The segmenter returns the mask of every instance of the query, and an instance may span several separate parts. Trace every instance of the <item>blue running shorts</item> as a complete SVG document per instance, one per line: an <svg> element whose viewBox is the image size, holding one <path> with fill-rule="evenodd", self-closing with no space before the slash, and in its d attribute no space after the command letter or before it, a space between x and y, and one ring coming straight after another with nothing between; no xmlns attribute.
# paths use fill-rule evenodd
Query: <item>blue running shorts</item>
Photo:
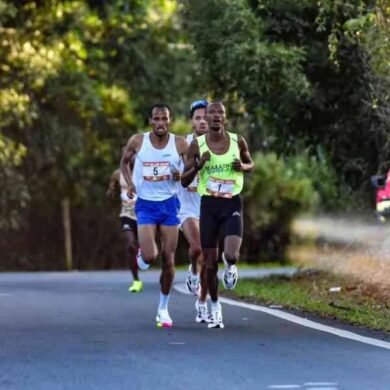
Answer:
<svg viewBox="0 0 390 390"><path fill-rule="evenodd" d="M149 224L155 225L172 226L180 225L180 221L178 215L180 208L180 203L179 199L175 196L170 198L162 201L153 201L142 199L138 197L135 204L135 211L138 225Z"/></svg>

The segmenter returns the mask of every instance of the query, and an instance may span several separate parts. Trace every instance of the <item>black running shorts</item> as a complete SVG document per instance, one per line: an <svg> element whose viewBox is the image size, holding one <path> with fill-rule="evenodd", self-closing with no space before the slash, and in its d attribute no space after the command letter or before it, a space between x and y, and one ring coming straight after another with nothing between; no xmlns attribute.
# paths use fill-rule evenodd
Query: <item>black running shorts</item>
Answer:
<svg viewBox="0 0 390 390"><path fill-rule="evenodd" d="M133 231L136 235L137 233L137 224L136 220L133 219L128 217L122 216L120 219L122 230L123 231Z"/></svg>
<svg viewBox="0 0 390 390"><path fill-rule="evenodd" d="M200 224L201 244L202 248L214 248L218 247L219 234L221 227L223 230L223 237L231 235L242 237L243 235L243 230L242 199L240 195L235 195L231 199L209 196L201 196L200 219Z"/></svg>

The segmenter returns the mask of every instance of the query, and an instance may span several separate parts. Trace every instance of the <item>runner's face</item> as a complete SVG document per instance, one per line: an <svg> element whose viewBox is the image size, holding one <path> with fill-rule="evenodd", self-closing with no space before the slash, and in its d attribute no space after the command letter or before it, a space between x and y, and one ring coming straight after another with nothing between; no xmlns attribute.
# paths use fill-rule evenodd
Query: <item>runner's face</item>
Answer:
<svg viewBox="0 0 390 390"><path fill-rule="evenodd" d="M210 130L215 131L219 131L219 130L224 128L225 123L226 119L225 108L223 104L221 103L215 102L217 103L212 103L208 105L207 110L207 119L209 127Z"/></svg>
<svg viewBox="0 0 390 390"><path fill-rule="evenodd" d="M157 107L153 108L151 118L150 116L149 122L152 127L153 132L158 136L161 137L165 135L169 132L169 129L171 122L169 110L166 108L155 108Z"/></svg>
<svg viewBox="0 0 390 390"><path fill-rule="evenodd" d="M192 126L195 133L198 136L202 135L206 133L208 129L208 125L206 119L206 108L199 108L194 111L192 118Z"/></svg>

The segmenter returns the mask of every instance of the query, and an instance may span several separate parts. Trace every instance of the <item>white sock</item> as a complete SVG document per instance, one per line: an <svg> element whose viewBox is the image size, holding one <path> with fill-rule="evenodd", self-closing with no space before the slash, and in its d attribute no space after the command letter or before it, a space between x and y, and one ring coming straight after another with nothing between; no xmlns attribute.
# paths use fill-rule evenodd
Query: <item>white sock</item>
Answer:
<svg viewBox="0 0 390 390"><path fill-rule="evenodd" d="M211 310L219 310L220 308L220 304L218 300L216 302L212 301L211 302Z"/></svg>
<svg viewBox="0 0 390 390"><path fill-rule="evenodd" d="M170 294L166 295L160 292L160 301L159 305L158 310L166 310L168 309L169 295Z"/></svg>
<svg viewBox="0 0 390 390"><path fill-rule="evenodd" d="M150 266L150 264L146 263L143 258L141 253L140 251L137 255L137 262L139 269L144 270L148 270Z"/></svg>
<svg viewBox="0 0 390 390"><path fill-rule="evenodd" d="M207 298L206 301L202 302L199 298L198 300L198 304L202 306L207 306Z"/></svg>

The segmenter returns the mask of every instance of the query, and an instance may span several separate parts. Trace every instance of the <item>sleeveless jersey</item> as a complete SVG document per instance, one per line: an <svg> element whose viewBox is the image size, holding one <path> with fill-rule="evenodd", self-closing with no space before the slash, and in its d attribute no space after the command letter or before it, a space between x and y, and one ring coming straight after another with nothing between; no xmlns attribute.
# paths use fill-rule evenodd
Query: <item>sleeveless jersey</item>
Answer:
<svg viewBox="0 0 390 390"><path fill-rule="evenodd" d="M200 157L205 151L210 151L210 161L207 161L199 173L200 173L199 180L198 191L201 196L210 196L230 198L242 192L243 184L243 173L232 170L232 163L236 158L240 159L240 153L238 143L238 135L228 132L230 139L230 145L228 151L222 155L217 155L210 150L207 144L205 134L197 138L200 152Z"/></svg>
<svg viewBox="0 0 390 390"><path fill-rule="evenodd" d="M200 211L200 196L197 191L198 184L199 180L199 175L198 173L188 187L184 187L180 186L179 196L180 204L181 204L180 213L189 213L198 215ZM194 134L189 134L186 138L187 144L190 145L194 138Z"/></svg>
<svg viewBox="0 0 390 390"><path fill-rule="evenodd" d="M122 198L127 198L128 185L127 184L121 171L120 174L120 180L121 200L122 204L120 213L119 217L127 217L135 220L136 218L135 212L134 209L136 197L132 198L134 199L125 200Z"/></svg>
<svg viewBox="0 0 390 390"><path fill-rule="evenodd" d="M136 155L133 172L133 182L135 186L137 195L141 199L153 201L160 201L168 199L177 194L179 190L180 181L172 181L172 171L180 169L181 158L177 151L175 139L175 135L170 133L167 145L162 149L156 149L152 144L150 140L150 132L143 133L143 139L141 147Z"/></svg>

